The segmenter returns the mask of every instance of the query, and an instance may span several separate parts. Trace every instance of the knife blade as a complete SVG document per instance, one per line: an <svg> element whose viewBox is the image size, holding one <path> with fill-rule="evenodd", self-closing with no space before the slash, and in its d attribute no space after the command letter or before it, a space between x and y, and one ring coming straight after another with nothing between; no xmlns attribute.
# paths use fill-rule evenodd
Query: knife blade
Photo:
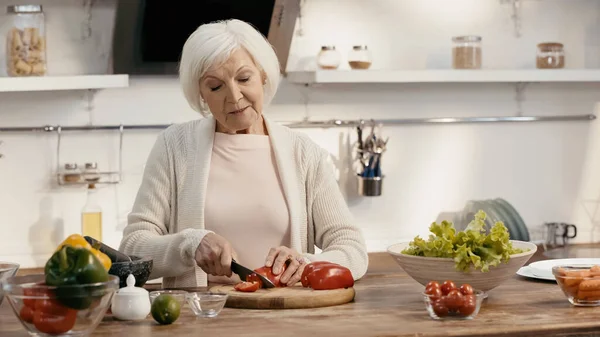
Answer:
<svg viewBox="0 0 600 337"><path fill-rule="evenodd" d="M265 288L273 288L275 287L273 283L268 279L262 275L261 275L250 269L241 265L238 263L233 259L232 258L231 268L232 272L237 273L235 274L239 275L242 281L246 281L247 276L254 274L256 274L258 277L262 282L262 287Z"/></svg>

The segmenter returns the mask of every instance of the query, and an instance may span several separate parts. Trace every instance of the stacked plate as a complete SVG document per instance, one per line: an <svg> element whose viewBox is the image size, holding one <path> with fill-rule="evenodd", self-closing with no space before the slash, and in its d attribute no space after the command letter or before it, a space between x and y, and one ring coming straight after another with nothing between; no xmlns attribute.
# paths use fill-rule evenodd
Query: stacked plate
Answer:
<svg viewBox="0 0 600 337"><path fill-rule="evenodd" d="M454 224L458 230L464 230L470 221L474 220L474 215L481 209L487 214L486 225L486 230L489 231L496 222L501 221L507 228L509 232L511 240L530 241L530 237L529 232L522 218L513 206L505 200L500 197L495 199L479 200L471 200L467 202L462 212L459 212L454 219Z"/></svg>
<svg viewBox="0 0 600 337"><path fill-rule="evenodd" d="M551 281L555 281L555 278L552 272L552 268L555 266L565 265L574 266L578 265L585 266L600 265L600 258L570 258L568 259L553 259L534 262L526 266L520 268L517 274L525 277Z"/></svg>

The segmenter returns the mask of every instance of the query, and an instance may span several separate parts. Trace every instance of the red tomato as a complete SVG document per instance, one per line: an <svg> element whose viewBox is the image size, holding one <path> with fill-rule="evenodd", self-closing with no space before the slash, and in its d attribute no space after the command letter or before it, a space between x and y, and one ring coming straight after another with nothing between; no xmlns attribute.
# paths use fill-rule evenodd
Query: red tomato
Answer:
<svg viewBox="0 0 600 337"><path fill-rule="evenodd" d="M459 290L455 289L454 289L450 291L446 297L444 297L444 302L450 311L456 311L460 309L464 302L464 297Z"/></svg>
<svg viewBox="0 0 600 337"><path fill-rule="evenodd" d="M243 292L253 292L257 291L260 287L260 283L256 282L239 282L241 283L237 283L234 287L235 290Z"/></svg>
<svg viewBox="0 0 600 337"><path fill-rule="evenodd" d="M460 292L464 295L472 295L474 292L472 286L468 284L462 284L460 288L459 287Z"/></svg>
<svg viewBox="0 0 600 337"><path fill-rule="evenodd" d="M434 302L432 307L435 314L439 317L443 317L447 315L448 315L449 311L448 307L445 304L443 300L439 300L435 302Z"/></svg>
<svg viewBox="0 0 600 337"><path fill-rule="evenodd" d="M438 287L429 287L431 288L427 288L425 294L429 295L430 300L432 301L436 301L441 298L442 298L442 292L440 288Z"/></svg>
<svg viewBox="0 0 600 337"><path fill-rule="evenodd" d="M426 288L426 289L431 287L440 288L440 284L436 281L431 281L427 283Z"/></svg>
<svg viewBox="0 0 600 337"><path fill-rule="evenodd" d="M28 323L33 323L34 311L34 309L28 306L23 306L20 311L20 315L19 315L22 320Z"/></svg>
<svg viewBox="0 0 600 337"><path fill-rule="evenodd" d="M312 268L310 268L308 272L305 266L301 279L304 279L303 286L310 287L315 290L328 290L353 287L354 283L354 279L349 269L337 264L321 264Z"/></svg>
<svg viewBox="0 0 600 337"><path fill-rule="evenodd" d="M465 300L462 305L458 310L461 315L466 316L472 315L476 308L476 301L473 299L469 299L468 297L473 295L467 295L469 296L465 296Z"/></svg>
<svg viewBox="0 0 600 337"><path fill-rule="evenodd" d="M36 300L35 296L36 297L42 297L51 295L48 290L44 289L36 288L24 288L23 292L23 296L26 297L32 297L30 298L24 298L23 300L23 304L31 308L35 308Z"/></svg>
<svg viewBox="0 0 600 337"><path fill-rule="evenodd" d="M448 295L450 291L456 289L456 286L454 282L449 280L447 280L441 285L441 289L444 296Z"/></svg>
<svg viewBox="0 0 600 337"><path fill-rule="evenodd" d="M36 328L41 332L49 334L60 334L69 331L75 324L77 316L77 310L71 309L64 306L54 299L37 299L35 305L35 311L33 317L33 322Z"/></svg>
<svg viewBox="0 0 600 337"><path fill-rule="evenodd" d="M51 334L61 334L66 332L73 328L75 324L77 316L77 310L68 309L68 311L64 314L60 314L58 315L41 311L35 311L33 319L33 322L37 330L44 333Z"/></svg>

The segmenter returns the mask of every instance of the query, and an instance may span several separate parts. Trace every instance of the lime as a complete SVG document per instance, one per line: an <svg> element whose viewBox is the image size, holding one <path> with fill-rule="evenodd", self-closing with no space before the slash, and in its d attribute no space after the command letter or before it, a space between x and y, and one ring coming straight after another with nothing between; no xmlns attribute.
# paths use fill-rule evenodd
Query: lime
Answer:
<svg viewBox="0 0 600 337"><path fill-rule="evenodd" d="M180 314L181 306L180 302L172 296L167 294L163 294L154 299L151 308L151 313L153 318L160 324L170 324L175 322L178 318Z"/></svg>

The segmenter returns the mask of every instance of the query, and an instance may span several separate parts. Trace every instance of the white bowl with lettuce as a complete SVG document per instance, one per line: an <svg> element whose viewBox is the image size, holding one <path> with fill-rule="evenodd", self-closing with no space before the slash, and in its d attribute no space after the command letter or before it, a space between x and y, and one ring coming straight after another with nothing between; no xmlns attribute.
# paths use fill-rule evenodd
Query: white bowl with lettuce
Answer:
<svg viewBox="0 0 600 337"><path fill-rule="evenodd" d="M468 283L474 288L486 292L496 287L515 275L518 270L533 256L537 249L536 245L529 242L510 240L508 230L502 222L496 222L487 235L485 225L486 213L480 210L464 231L457 232L452 223L447 221L432 224L429 229L431 233L426 240L418 236L412 241L395 244L389 247L387 251L410 277L425 286L429 281L436 281L441 283L449 279L458 285Z"/></svg>

